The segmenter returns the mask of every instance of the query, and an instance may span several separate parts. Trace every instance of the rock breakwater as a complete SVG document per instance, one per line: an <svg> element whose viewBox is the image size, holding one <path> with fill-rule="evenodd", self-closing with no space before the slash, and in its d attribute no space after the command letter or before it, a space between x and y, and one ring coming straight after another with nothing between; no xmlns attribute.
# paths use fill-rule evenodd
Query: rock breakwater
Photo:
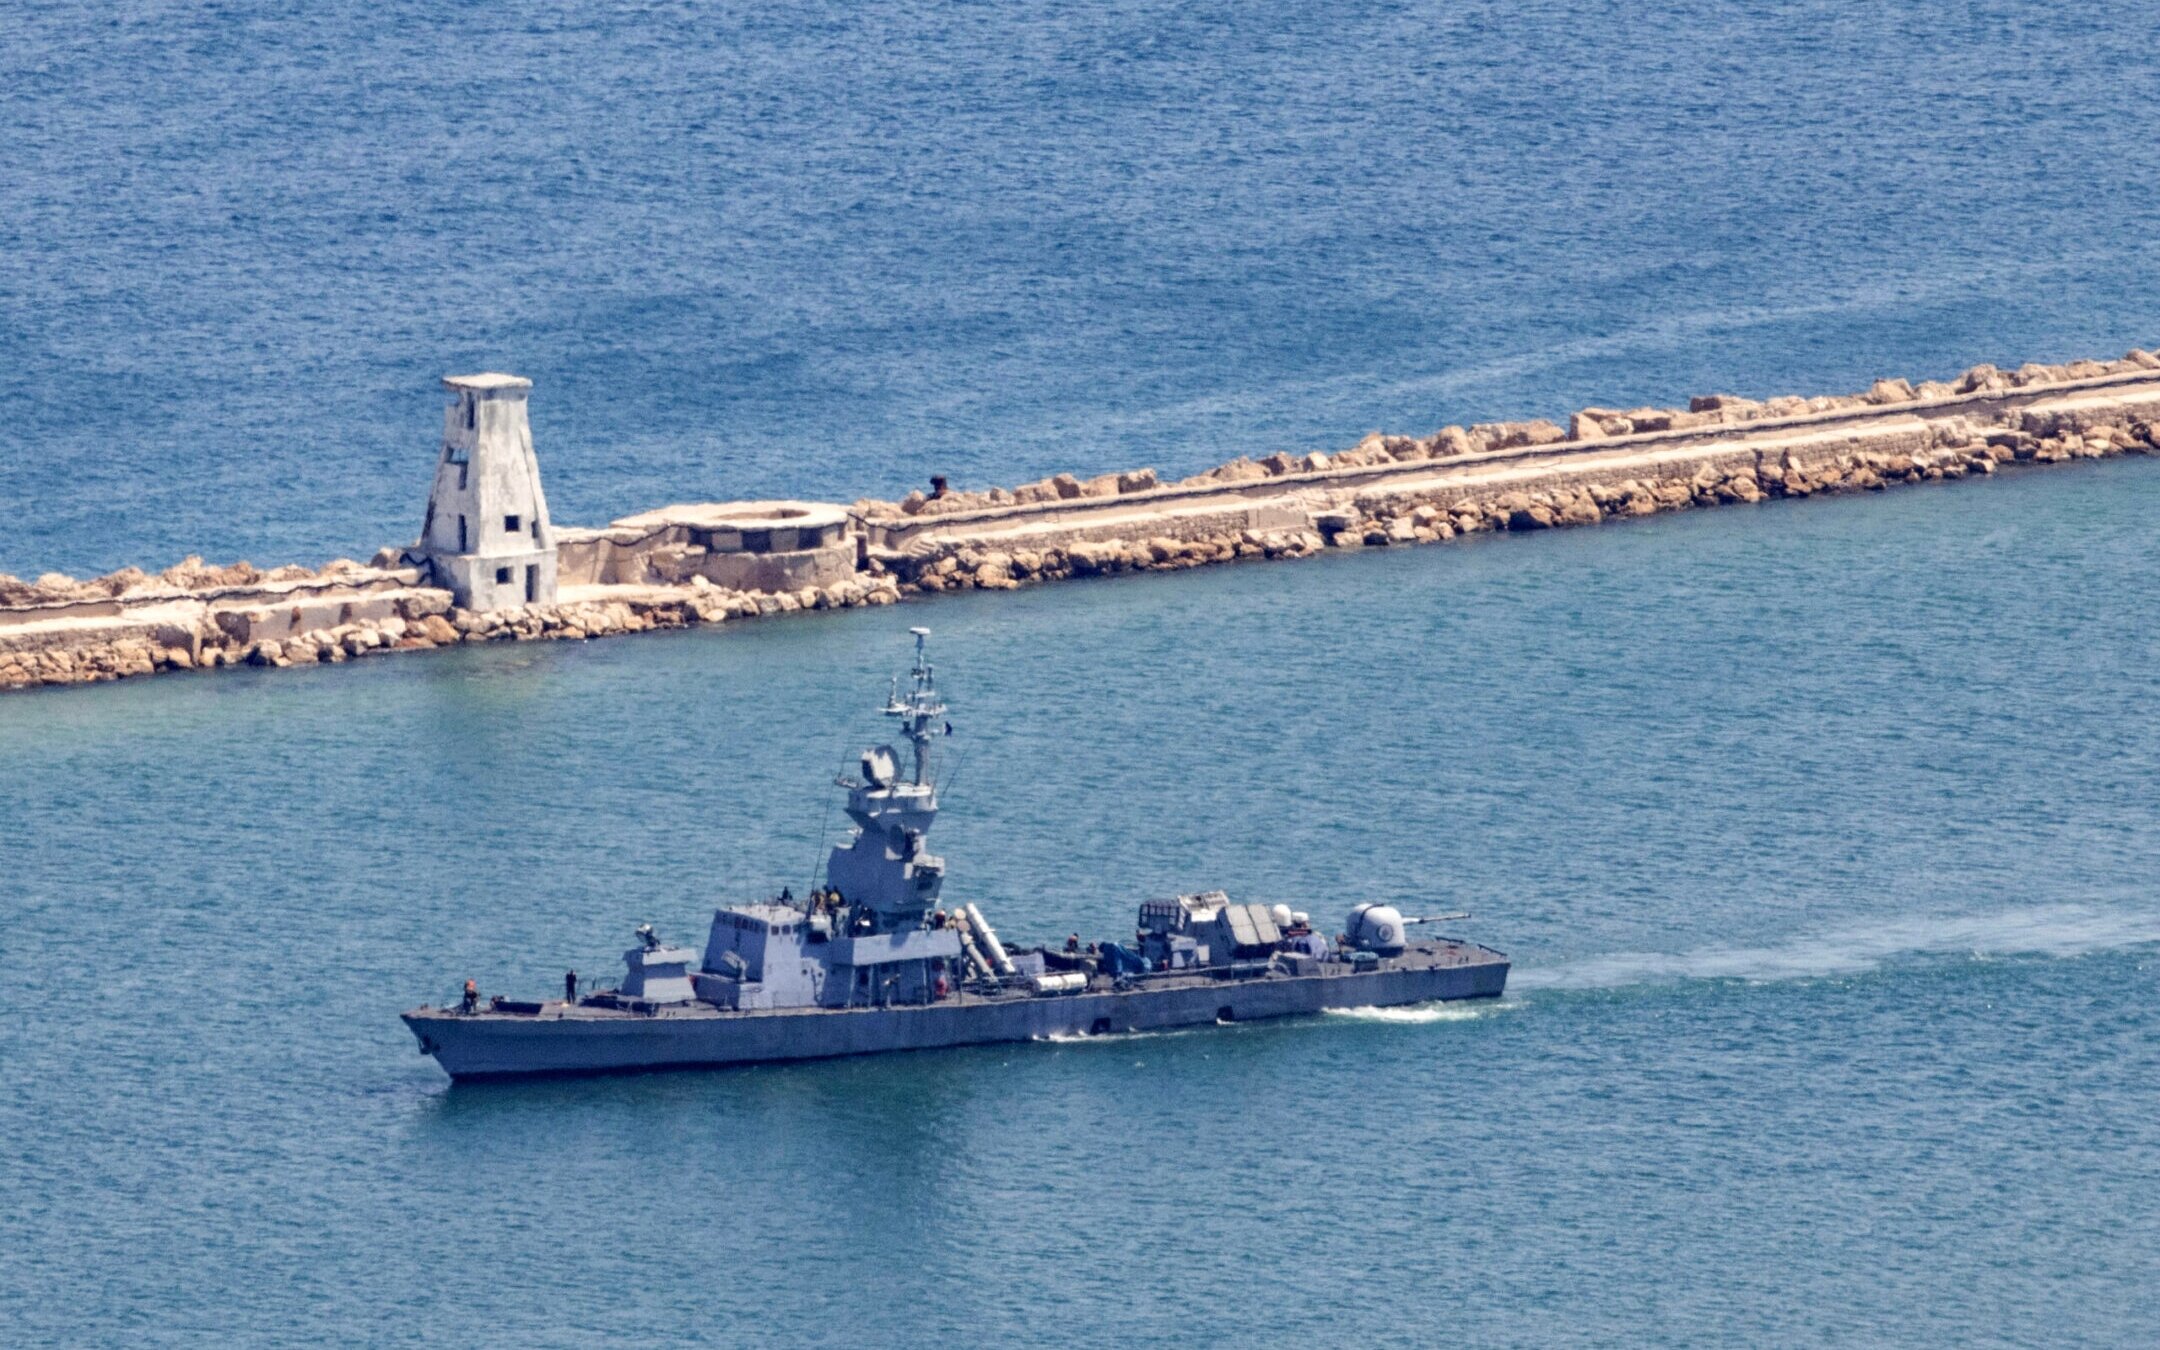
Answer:
<svg viewBox="0 0 2160 1350"><path fill-rule="evenodd" d="M1470 534L1556 529L1686 510L1991 475L2005 469L2160 450L2160 358L2140 349L2118 361L1974 368L1953 382L1880 381L1856 396L1752 400L1711 394L1680 408L1581 409L1568 422L1525 421L1444 428L1424 438L1372 435L1346 451L1244 457L1170 484L1148 468L1082 479L1067 474L1016 487L914 494L899 502L864 499L845 509L806 503L711 504L668 508L600 530L561 530L562 589L554 602L481 612L465 610L400 548L319 568L211 566L194 557L154 575L133 567L85 581L49 574L28 582L0 574L0 690L86 683L168 671L317 664L473 642L581 639L867 605L963 589L1003 590L1055 580L1440 542Z"/></svg>
<svg viewBox="0 0 2160 1350"><path fill-rule="evenodd" d="M2154 452L2160 436L2160 358L2140 350L2117 362L1973 369L1953 382L1882 381L1853 396L1756 400L1717 395L1695 398L1687 409L1584 410L1566 432L1547 420L1450 427L1423 439L1375 435L1344 453L1242 458L1167 486L1113 492L1107 476L1082 483L1063 476L1014 489L855 505L869 539L868 564L901 578L903 593L1010 588L1036 581L1449 540L1467 534L1565 528L1670 511L1849 492L1994 474L2005 467Z"/></svg>
<svg viewBox="0 0 2160 1350"><path fill-rule="evenodd" d="M335 663L384 653L497 641L576 640L713 624L774 614L894 603L902 594L895 579L861 576L821 588L755 593L717 588L699 578L684 586L617 586L547 604L486 613L456 609L447 591L418 584L414 575L348 563L333 565L336 583L242 595L170 597L123 591L114 599L135 603L108 613L80 614L81 603L46 604L22 610L20 623L0 623L0 689L91 683L167 671L205 670L237 665L278 668ZM95 588L109 579L70 584L69 590Z"/></svg>

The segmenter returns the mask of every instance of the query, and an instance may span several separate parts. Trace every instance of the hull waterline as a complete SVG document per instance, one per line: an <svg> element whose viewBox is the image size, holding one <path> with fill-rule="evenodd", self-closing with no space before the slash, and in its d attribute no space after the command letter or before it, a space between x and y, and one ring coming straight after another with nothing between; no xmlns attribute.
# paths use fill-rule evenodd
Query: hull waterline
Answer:
<svg viewBox="0 0 2160 1350"><path fill-rule="evenodd" d="M457 1081L710 1068L1177 1028L1305 1015L1336 1009L1500 997L1510 965L1497 952L1489 959L1349 973L1181 983L1178 987L1089 992L1054 997L958 998L920 1006L729 1013L696 1006L658 1009L647 1015L551 1004L535 1014L464 1013L422 1008L403 1015L421 1045Z"/></svg>

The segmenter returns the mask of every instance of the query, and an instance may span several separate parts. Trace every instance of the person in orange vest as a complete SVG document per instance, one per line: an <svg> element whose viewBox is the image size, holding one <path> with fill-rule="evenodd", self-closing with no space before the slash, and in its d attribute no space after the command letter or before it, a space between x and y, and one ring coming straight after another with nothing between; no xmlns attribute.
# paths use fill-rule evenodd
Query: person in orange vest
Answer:
<svg viewBox="0 0 2160 1350"><path fill-rule="evenodd" d="M464 984L462 1008L466 1014L473 1014L476 1010L479 996L475 980L469 978Z"/></svg>

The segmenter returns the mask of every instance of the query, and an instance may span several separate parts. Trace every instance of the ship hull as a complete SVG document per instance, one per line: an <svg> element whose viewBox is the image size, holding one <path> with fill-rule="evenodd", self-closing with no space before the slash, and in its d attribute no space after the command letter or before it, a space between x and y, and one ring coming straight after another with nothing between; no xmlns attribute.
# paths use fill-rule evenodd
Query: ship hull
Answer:
<svg viewBox="0 0 2160 1350"><path fill-rule="evenodd" d="M1504 992L1509 963L1494 952L1489 960L1397 965L1370 972L1179 982L1173 985L1028 998L955 998L922 1006L732 1013L694 1007L658 1010L655 1015L601 1015L553 1004L537 1015L463 1014L425 1008L403 1015L423 1049L457 1081L707 1068L1155 1030L1313 1014L1332 1009L1497 997Z"/></svg>

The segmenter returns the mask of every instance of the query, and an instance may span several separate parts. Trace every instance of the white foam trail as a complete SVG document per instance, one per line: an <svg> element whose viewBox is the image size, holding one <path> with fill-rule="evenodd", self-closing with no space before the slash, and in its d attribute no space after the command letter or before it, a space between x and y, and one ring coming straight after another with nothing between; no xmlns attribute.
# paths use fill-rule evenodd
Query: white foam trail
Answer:
<svg viewBox="0 0 2160 1350"><path fill-rule="evenodd" d="M1477 1007L1449 1003L1387 1007L1369 1006L1324 1010L1326 1015L1371 1022L1404 1025L1424 1025L1436 1023L1474 1020L1495 1011L1493 1006Z"/></svg>
<svg viewBox="0 0 2160 1350"><path fill-rule="evenodd" d="M1621 953L1586 959L1547 969L1517 971L1511 979L1511 989L1601 989L1648 983L1725 979L1761 982L1861 974L1897 957L1934 954L1968 954L1978 957L2033 954L2064 958L2160 942L2160 914L2065 905L2002 912L1993 915L1923 917L1824 933L1773 946L1709 949L1685 953Z"/></svg>
<svg viewBox="0 0 2160 1350"><path fill-rule="evenodd" d="M1191 1034L1193 1028L1167 1028L1169 1029L1124 1030L1099 1033L1063 1032L1032 1036L1028 1039L1034 1043L1062 1045L1091 1045L1125 1043L1142 1040L1165 1039Z"/></svg>

